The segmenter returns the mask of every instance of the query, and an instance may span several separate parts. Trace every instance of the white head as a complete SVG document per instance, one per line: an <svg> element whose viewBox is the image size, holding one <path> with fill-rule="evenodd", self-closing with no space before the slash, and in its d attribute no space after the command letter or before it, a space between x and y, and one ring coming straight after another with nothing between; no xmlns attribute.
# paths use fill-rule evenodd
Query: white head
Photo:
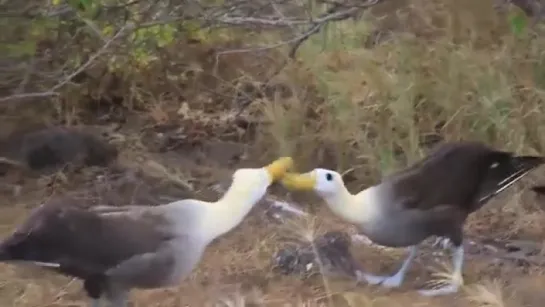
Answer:
<svg viewBox="0 0 545 307"><path fill-rule="evenodd" d="M290 157L284 157L276 160L267 166L260 168L245 168L236 170L232 177L232 183L228 191L230 196L234 194L251 203L255 203L259 201L266 192L268 187L273 183L282 178L287 171L293 166L293 159Z"/></svg>
<svg viewBox="0 0 545 307"><path fill-rule="evenodd" d="M333 197L340 192L345 191L344 181L343 180L341 174L332 170L321 168L317 168L309 172L301 174L289 173L285 175L281 181L282 185L291 190L312 190L322 197L327 198Z"/></svg>
<svg viewBox="0 0 545 307"><path fill-rule="evenodd" d="M310 172L301 174L291 173L287 173L280 181L283 186L291 190L312 190L321 197L332 211L344 219L354 224L361 225L369 222L376 218L378 210L377 204L381 204L377 200L376 189L372 187L359 192L355 195L350 193L344 184L341 174L332 170L320 168L316 168Z"/></svg>

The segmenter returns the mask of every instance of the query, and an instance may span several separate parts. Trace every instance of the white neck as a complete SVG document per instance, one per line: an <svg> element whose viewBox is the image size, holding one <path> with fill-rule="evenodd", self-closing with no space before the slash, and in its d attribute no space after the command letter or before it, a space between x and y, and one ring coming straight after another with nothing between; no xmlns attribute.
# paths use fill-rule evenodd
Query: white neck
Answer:
<svg viewBox="0 0 545 307"><path fill-rule="evenodd" d="M231 186L219 200L213 203L206 204L207 209L201 221L201 225L204 229L205 237L209 242L220 236L228 232L240 224L256 203L259 202L266 192L268 187L268 182L264 184L249 185L248 182L233 182Z"/></svg>
<svg viewBox="0 0 545 307"><path fill-rule="evenodd" d="M345 220L351 223L361 225L366 223L373 217L375 205L373 197L375 190L374 186L362 191L355 195L349 192L344 185L335 193L326 195L322 195L322 197L333 212Z"/></svg>

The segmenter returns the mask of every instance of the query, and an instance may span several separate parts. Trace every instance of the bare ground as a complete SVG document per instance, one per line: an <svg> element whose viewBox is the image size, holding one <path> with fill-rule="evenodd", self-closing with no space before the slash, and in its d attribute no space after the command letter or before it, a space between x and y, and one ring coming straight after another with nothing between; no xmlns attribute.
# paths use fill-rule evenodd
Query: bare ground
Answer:
<svg viewBox="0 0 545 307"><path fill-rule="evenodd" d="M436 260L448 263L446 256L438 257L425 252L414 265L401 289L389 290L363 284L358 285L347 278L325 278L319 274L306 279L295 276L283 276L273 272L271 266L272 256L287 240L303 236L313 228L316 235L332 230L356 231L332 216L329 211L316 200L297 197L293 201L312 214L314 218L278 224L264 214L267 205L261 205L234 231L212 244L198 269L177 288L148 291L137 291L133 293L134 306L204 306L226 300L235 306L250 306L254 304L270 306L418 306L430 304L445 306L540 306L545 277L539 261L545 215L536 199L520 185L502 196L472 217L467 228L468 237L477 239L480 248L470 249L465 269L466 288L458 295L432 299L419 297L414 290L424 286L438 264ZM15 183L9 173L1 179L3 185L0 224L3 233L8 234L38 202L59 197L71 197L77 206L96 203L125 204L156 204L182 197L197 197L210 200L219 197L210 187L216 183L229 184L229 175L236 167L252 165L259 166L267 161L263 159L252 159L252 147L245 143L219 139L214 141L198 142L163 152L157 152L157 142L149 141L169 132L149 133L147 145L143 135L136 137L131 127L116 131L117 140L124 139L117 167L106 169L96 167L86 168L80 173L65 174L61 171L49 175L27 176ZM3 280L0 286L0 305L7 306L80 306L86 302L79 283L38 269L1 265ZM386 274L397 269L404 254L403 250L385 249L355 244L351 249L366 270ZM531 260L526 253L519 259L501 259L497 253L485 253L484 242L492 237L502 242L516 238L535 243L537 254ZM290 199L281 188L273 188L274 192L282 199ZM524 181L536 181L545 174L541 170ZM22 186L15 197L12 187L17 184ZM505 303L494 303L501 298Z"/></svg>

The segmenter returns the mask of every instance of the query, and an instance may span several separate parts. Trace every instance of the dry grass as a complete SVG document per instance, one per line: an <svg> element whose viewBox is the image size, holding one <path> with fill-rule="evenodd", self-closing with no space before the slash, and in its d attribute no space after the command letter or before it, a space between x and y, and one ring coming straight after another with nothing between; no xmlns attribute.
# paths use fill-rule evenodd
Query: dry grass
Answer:
<svg viewBox="0 0 545 307"><path fill-rule="evenodd" d="M220 93L232 93L242 81L263 82L283 57L274 51L275 60L259 61L263 59L249 55L225 57L223 66L218 68L205 61L193 68L194 75L182 101L155 92L154 70L146 71L149 80L138 80L138 95L151 102L141 115L146 123L190 123L199 127L185 133L203 132L211 127L231 136L227 139L238 144L240 163L259 163L273 156L289 154L295 156L300 169L324 166L346 173L350 189L358 189L421 157L427 149L421 144L434 135L447 140L472 139L524 153L543 153L545 145L544 59L545 42L541 28L517 38L510 32L506 16L493 10L491 1L453 0L409 0L388 2L361 20L335 24L306 43L299 52L299 59L283 68L272 81L290 88L293 96L263 95L244 112L262 124L256 128L231 131L231 118L214 109L207 92L201 90L203 84ZM303 237L333 229L354 230L331 215L325 207L307 206L314 219L282 226L265 222L260 215L252 215L235 231L213 245L194 274L177 288L133 293L134 306L370 306L494 306L503 307L542 306L545 276L539 267L527 269L507 262L500 266L489 259L471 259L466 262L464 290L458 295L432 299L419 297L414 291L430 278L423 261L414 265L404 287L390 291L345 280L317 276L307 280L276 275L270 269L270 259L286 238ZM534 199L514 188L470 219L467 233L487 237L521 237L541 242L544 233L545 215ZM54 275L2 265L0 306L79 306L85 302L79 284ZM355 247L354 252L367 270L391 273L401 263L402 250ZM198 174L184 174L178 166L127 158L127 164L144 166L153 175L192 189ZM204 153L212 162L200 162L196 154L184 149L184 170L214 168L216 173L229 173L233 165L219 162L227 153L221 148ZM0 208L0 225L6 233L29 209L11 204ZM135 151L146 151L142 135L137 135L136 147L129 148L127 157ZM545 180L542 172L536 172L530 180ZM373 37L384 37L376 45L368 47ZM72 109L64 118L76 116Z"/></svg>
<svg viewBox="0 0 545 307"><path fill-rule="evenodd" d="M297 152L304 162L310 153L319 153L327 147L333 156L313 157L313 164L334 160L335 166L343 171L353 167L363 167L375 176L388 172L421 157L423 153L420 145L426 135L438 134L447 139L477 139L517 151L534 152L542 150L544 143L542 138L543 82L536 78L541 70L543 41L528 34L522 38L515 38L508 30L506 16L501 16L492 10L488 0L477 5L469 1L424 1L412 0L410 8L400 8L396 15L389 12L377 22L365 20L338 24L327 30L325 43L323 37L317 37L302 49L300 62L287 69L284 79L291 84L306 84L297 101L277 101L266 114L271 118L272 126L270 131L280 148ZM393 23L392 18L400 25L392 31L387 40L370 49L363 47L364 43L377 26ZM317 97L308 96L309 83L318 91L318 96L326 99L316 104ZM308 119L304 110L312 109L317 113L315 121ZM359 170L360 178L365 178L370 174ZM418 31L410 29L418 26Z"/></svg>

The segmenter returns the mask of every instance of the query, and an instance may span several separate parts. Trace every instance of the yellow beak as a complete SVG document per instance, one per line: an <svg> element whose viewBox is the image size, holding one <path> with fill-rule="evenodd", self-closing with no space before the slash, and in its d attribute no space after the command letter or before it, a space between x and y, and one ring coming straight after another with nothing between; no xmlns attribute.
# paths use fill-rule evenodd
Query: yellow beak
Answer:
<svg viewBox="0 0 545 307"><path fill-rule="evenodd" d="M266 166L265 167L271 178L271 183L276 181L282 178L287 172L290 168L292 168L294 163L292 158L290 157L283 157L276 160L270 164Z"/></svg>
<svg viewBox="0 0 545 307"><path fill-rule="evenodd" d="M294 173L286 173L284 177L280 181L282 185L286 188L290 190L313 190L316 185L316 177L313 171L305 173L300 174Z"/></svg>

